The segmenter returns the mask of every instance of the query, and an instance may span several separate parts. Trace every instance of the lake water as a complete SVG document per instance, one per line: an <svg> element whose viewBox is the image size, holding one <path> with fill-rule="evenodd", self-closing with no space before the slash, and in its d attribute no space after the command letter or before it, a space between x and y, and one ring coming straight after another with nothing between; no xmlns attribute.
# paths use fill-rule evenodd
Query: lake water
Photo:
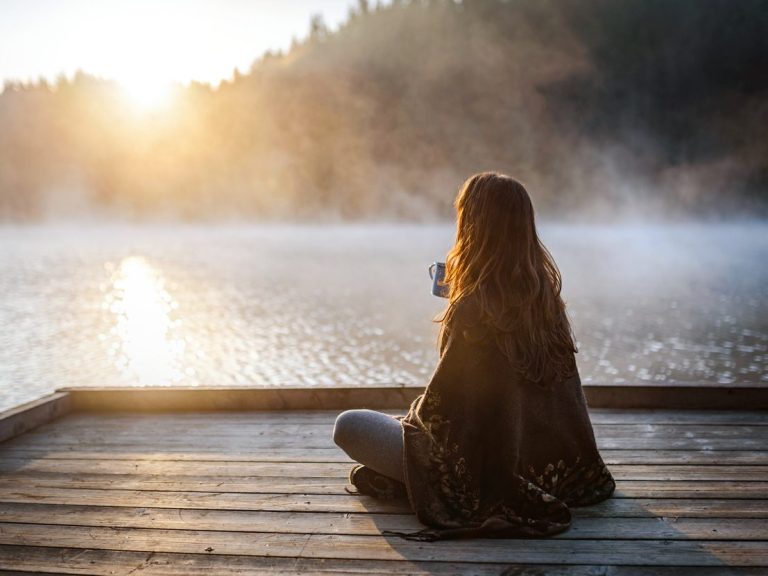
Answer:
<svg viewBox="0 0 768 576"><path fill-rule="evenodd" d="M0 226L0 410L30 400L64 386L167 385L211 386L288 385L426 384L435 365L437 324L430 322L446 302L431 295L427 267L433 260L443 260L453 238L453 225L235 226ZM584 382L707 382L768 384L768 226L759 224L647 226L585 226L544 224L540 233L561 267L566 298L580 349L577 357Z"/></svg>

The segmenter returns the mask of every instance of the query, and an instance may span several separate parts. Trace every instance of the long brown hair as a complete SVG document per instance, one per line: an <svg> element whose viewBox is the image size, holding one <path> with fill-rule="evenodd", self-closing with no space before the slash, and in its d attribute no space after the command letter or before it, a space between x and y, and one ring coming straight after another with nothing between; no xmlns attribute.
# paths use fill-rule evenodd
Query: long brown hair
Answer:
<svg viewBox="0 0 768 576"><path fill-rule="evenodd" d="M491 328L497 345L512 364L527 380L544 383L561 380L571 375L575 369L575 342L561 295L561 276L553 257L538 237L531 198L523 184L511 177L491 172L483 172L466 179L456 199L457 221L456 241L446 260L446 282L450 286L449 303L441 318L440 343L441 348L459 302L471 296L476 300L482 321Z"/></svg>

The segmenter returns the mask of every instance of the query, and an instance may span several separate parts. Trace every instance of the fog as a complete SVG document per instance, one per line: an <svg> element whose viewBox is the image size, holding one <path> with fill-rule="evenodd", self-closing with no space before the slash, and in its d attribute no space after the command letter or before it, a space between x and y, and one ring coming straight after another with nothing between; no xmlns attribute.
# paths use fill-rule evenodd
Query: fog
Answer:
<svg viewBox="0 0 768 576"><path fill-rule="evenodd" d="M48 224L0 227L0 354L0 410L66 386L117 385L190 386L426 384L436 363L437 325L432 321L446 302L431 295L427 265L444 258L454 238L451 225L160 225L86 227ZM540 233L562 269L566 301L580 349L576 357L584 383L689 383L710 382L764 385L768 380L768 267L768 225L593 226L543 223Z"/></svg>
<svg viewBox="0 0 768 576"><path fill-rule="evenodd" d="M768 178L768 143L763 134L768 121L768 6L759 0L622 0L518 0L432 0L386 3L372 7L362 1L338 30L329 31L320 18L313 19L308 35L285 53L257 55L251 70L219 85L177 86L165 107L138 109L115 82L83 74L25 84L8 81L0 98L0 219L8 221L93 220L164 221L237 221L442 220L451 217L451 202L460 183L473 172L489 169L510 173L528 184L541 214L549 218L596 221L765 216Z"/></svg>

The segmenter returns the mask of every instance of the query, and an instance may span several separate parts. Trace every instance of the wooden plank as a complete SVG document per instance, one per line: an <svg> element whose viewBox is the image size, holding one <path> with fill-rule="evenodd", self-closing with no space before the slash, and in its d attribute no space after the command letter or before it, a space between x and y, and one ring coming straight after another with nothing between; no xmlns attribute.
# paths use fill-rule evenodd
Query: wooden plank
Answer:
<svg viewBox="0 0 768 576"><path fill-rule="evenodd" d="M413 531L423 528L413 515L397 514L301 513L266 511L234 511L163 509L15 504L5 504L0 510L0 522L38 524L92 526L129 528L180 529L200 531L215 531L371 535L380 535L384 530ZM584 517L575 519L571 529L555 537L566 539L630 539L747 540L768 541L768 519L678 518L637 517L625 518L606 518Z"/></svg>
<svg viewBox="0 0 768 576"><path fill-rule="evenodd" d="M203 439L197 444L189 439L173 437L159 437L155 439L122 437L108 437L86 444L89 452L113 453L135 453L141 451L148 453L186 453L234 455L239 454L282 451L286 449L337 449L329 435L298 434L285 437L271 436L237 439L229 439L225 437ZM742 451L746 450L765 451L766 441L761 438L652 438L637 437L622 438L597 437L597 445L600 450L729 450ZM8 441L7 448L49 452L53 450L84 452L84 442L72 439L63 438L48 445L37 442L32 438L22 436Z"/></svg>
<svg viewBox="0 0 768 576"><path fill-rule="evenodd" d="M424 391L424 387L399 386L395 385L320 388L292 387L257 387L227 388L223 387L89 388L65 388L60 390L71 394L74 409L80 411L111 412L151 412L253 410L307 410L311 409L334 410L363 407L384 409L407 408L412 400Z"/></svg>
<svg viewBox="0 0 768 576"><path fill-rule="evenodd" d="M768 387L761 384L753 385L724 386L709 385L703 386L699 383L683 384L644 385L583 385L584 393L590 408L651 408L710 409L721 410L734 409L763 410L768 408Z"/></svg>
<svg viewBox="0 0 768 576"><path fill-rule="evenodd" d="M707 439L735 438L742 439L757 439L764 440L768 439L768 426L736 425L725 426L714 424L700 425L688 424L684 425L676 424L642 424L624 425L607 424L593 427L596 436L608 438L627 438L632 436L646 438L669 438L673 439L682 436L686 438ZM318 427L318 432L324 428Z"/></svg>
<svg viewBox="0 0 768 576"><path fill-rule="evenodd" d="M20 446L0 446L0 457L60 460L77 459L97 461L118 461L122 460L220 462L339 462L352 463L351 459L338 448L284 448L278 451L252 450L245 452L225 452L213 450L199 451L191 448L185 451L166 451L162 450L152 451L127 448L106 451L101 447L91 450L84 446L47 449L43 446L33 445L22 445ZM768 461L768 452L766 452L766 461Z"/></svg>
<svg viewBox="0 0 768 576"><path fill-rule="evenodd" d="M669 465L676 464L682 465L725 466L737 467L755 465L768 466L768 451L728 451L702 450L673 451L667 450L638 450L602 449L600 452L604 462L610 466L625 464Z"/></svg>
<svg viewBox="0 0 768 576"><path fill-rule="evenodd" d="M347 481L346 476L324 477L303 477L292 475L282 477L268 476L189 476L90 474L43 474L3 475L0 479L0 498L22 488L25 493L40 490L57 489L121 491L204 492L254 494L343 494ZM617 479L617 488L613 498L707 498L768 499L768 481L728 481L678 480L673 481L629 480Z"/></svg>
<svg viewBox="0 0 768 576"><path fill-rule="evenodd" d="M174 423L199 425L214 422L225 425L246 425L253 422L282 422L292 424L309 423L332 424L340 410L306 410L304 411L242 411L220 412L185 412L154 414L150 413L131 413L111 412L103 414L90 412L74 413L56 423L56 427L63 427L85 425L92 427L105 424L135 424L139 426L148 426L170 422ZM645 424L753 425L768 426L768 412L764 411L671 410L655 409L644 410L628 409L590 409L590 419L595 426L606 424L624 425ZM392 415L402 415L406 411L382 409L382 412Z"/></svg>
<svg viewBox="0 0 768 576"><path fill-rule="evenodd" d="M258 476L281 477L294 475L306 477L329 477L346 478L351 468L350 464L345 462L214 462L203 463L187 461L143 460L113 460L107 461L81 460L21 459L5 458L0 460L0 473L10 474L19 473L30 474L41 473L80 474L86 471L90 474L122 474L180 476ZM728 478L723 479L736 478L732 467L719 467Z"/></svg>
<svg viewBox="0 0 768 576"><path fill-rule="evenodd" d="M222 428L245 434L253 434L271 426L302 427L309 430L317 428L332 428L336 416L340 412L334 412L332 417L325 416L312 418L303 415L295 416L295 412L279 412L269 413L258 412L245 416L238 414L230 418L219 413L203 414L126 414L122 413L108 414L74 414L57 422L55 426L42 427L38 432L59 433L75 433L87 430L102 432L110 432L117 430L128 432L144 432L148 429L158 427L166 430L180 432L191 430L206 429L218 434ZM760 434L765 434L768 427L768 413L761 419L745 419L741 422L693 421L672 422L660 421L601 421L593 416L592 421L594 429L606 432L624 433L638 429L660 433L665 431L678 433L695 432L699 428L707 431L722 430L722 434L735 434L739 430L751 429Z"/></svg>
<svg viewBox="0 0 768 576"><path fill-rule="evenodd" d="M26 436L30 439L39 439L48 442L88 441L108 437L115 437L140 440L160 435L181 436L185 438L236 439L245 441L258 440L263 436L285 435L320 438L329 441L333 422L319 419L296 423L255 417L247 421L232 422L216 414L207 420L199 421L189 421L172 416L162 419L144 417L137 415L130 418L86 418L79 416L68 417L52 426L46 426ZM603 424L594 426L596 436L617 439L624 439L636 437L651 438L723 439L727 438L746 439L768 439L768 426L757 426L750 424L670 424L639 423L635 424Z"/></svg>
<svg viewBox="0 0 768 576"><path fill-rule="evenodd" d="M71 400L68 393L55 393L0 413L0 443L28 432L42 425L52 421L70 412L71 408Z"/></svg>
<svg viewBox="0 0 768 576"><path fill-rule="evenodd" d="M36 434L58 436L73 434L110 434L119 433L130 434L145 433L149 430L161 429L174 434L195 433L199 435L206 434L217 436L228 434L239 436L258 434L273 429L318 431L333 429L333 419L320 418L295 420L287 412L285 418L273 418L260 413L256 417L232 419L224 418L217 414L216 418L200 419L183 418L178 415L135 415L111 418L101 415L97 418L80 415L70 416L57 422L55 426L45 426L39 429ZM594 422L594 429L599 433L625 436L638 430L659 435L670 433L677 434L716 434L722 436L737 436L746 432L765 437L768 432L768 418L765 423L746 422L742 423L698 422L623 422Z"/></svg>
<svg viewBox="0 0 768 576"><path fill-rule="evenodd" d="M13 502L117 506L212 509L233 510L314 511L364 512L367 510L386 513L412 513L407 503L379 501L371 498L343 494L321 495L252 494L244 493L133 491L99 490L76 490L56 488L38 488L28 491L20 487L13 490L4 490L0 496L3 502Z"/></svg>
<svg viewBox="0 0 768 576"><path fill-rule="evenodd" d="M176 491L76 489L40 487L28 490L19 487L12 490L4 490L0 497L2 502L160 508L241 510L341 512L345 513L364 512L412 514L410 507L406 501L380 501L369 497L338 493L321 494L248 493ZM616 497L593 506L578 509L581 515L598 517L636 515L647 516L651 515L689 517L765 518L768 513L768 501L762 499L726 498L714 496L710 498L685 498L681 497L653 498L642 492L636 497Z"/></svg>
<svg viewBox="0 0 768 576"><path fill-rule="evenodd" d="M648 498L625 499L617 498L612 498L596 505L579 508L572 508L574 517L599 517L597 518L646 516L667 517L708 518L712 517L723 518L763 518L768 509L768 502L761 500L654 499Z"/></svg>
<svg viewBox="0 0 768 576"><path fill-rule="evenodd" d="M91 451L86 447L50 448L35 445L18 447L6 445L0 448L0 459L70 460L109 461L168 461L208 463L225 462L308 462L335 462L352 463L351 459L337 448L284 448L278 451L268 451L260 450L223 453L219 451L198 452L192 449L172 452L124 449L105 451L100 447ZM625 464L648 464L669 465L673 464L745 466L754 465L768 466L768 451L662 450L603 449L600 454L608 465Z"/></svg>
<svg viewBox="0 0 768 576"><path fill-rule="evenodd" d="M692 424L744 425L768 425L768 411L732 410L702 410L680 409L671 410L665 409L618 409L590 408L589 412L592 423L597 426L604 424L624 424L628 425L639 424L677 424L681 425Z"/></svg>
<svg viewBox="0 0 768 576"><path fill-rule="evenodd" d="M299 557L311 538L310 534L243 533L179 530L130 529L70 526L63 527L51 525L0 523L0 544L11 545L44 546L155 552L201 553L210 552L235 555Z"/></svg>
<svg viewBox="0 0 768 576"><path fill-rule="evenodd" d="M346 479L339 478L263 477L193 477L185 476L178 479L167 479L162 476L90 475L84 474L73 477L62 475L39 477L12 476L4 475L0 480L0 500L7 494L11 494L22 487L25 493L51 488L58 489L119 491L208 492L252 494L342 494L347 484ZM758 490L753 489L741 497L748 498Z"/></svg>
<svg viewBox="0 0 768 576"><path fill-rule="evenodd" d="M346 479L351 468L350 464L345 462L307 462L303 461L285 462L208 462L153 460L100 460L72 459L0 458L0 472L8 477L25 478L40 480L52 474L69 475L73 474L108 475L162 476L167 480L182 481L184 476L197 477L215 477L225 479L236 477L317 477ZM611 472L615 478L623 480L659 480L672 481L676 480L719 481L768 481L768 466L672 465L617 464L610 467Z"/></svg>
<svg viewBox="0 0 768 576"><path fill-rule="evenodd" d="M126 576L140 574L144 576L217 576L270 575L278 573L284 576L311 576L315 574L358 574L386 576L392 574L462 576L469 574L484 576L601 576L764 576L764 568L712 566L682 567L655 566L650 568L630 566L592 565L562 565L544 564L532 565L501 563L457 563L433 561L423 562L402 558L393 561L234 556L208 554L170 554L74 548L28 547L0 545L0 564L24 572L40 572L53 569L68 574L98 574L114 576Z"/></svg>
<svg viewBox="0 0 768 576"><path fill-rule="evenodd" d="M225 554L247 556L279 556L340 559L396 560L404 557L419 561L435 561L489 563L513 562L559 564L595 564L709 566L768 566L768 547L764 542L683 540L611 540L608 547L605 540L568 540L555 538L538 540L534 545L525 540L485 540L434 542L427 545L394 537L306 534L247 533L239 532L113 528L27 524L0 524L0 544L157 552Z"/></svg>
<svg viewBox="0 0 768 576"><path fill-rule="evenodd" d="M764 499L768 498L768 482L738 482L728 481L724 482L706 481L634 481L616 480L616 491L612 497L617 498L709 498Z"/></svg>
<svg viewBox="0 0 768 576"><path fill-rule="evenodd" d="M129 411L162 412L166 411L265 410L343 409L361 407L381 409L407 408L411 401L423 391L423 386L367 386L363 387L306 388L292 387L211 388L207 387L138 388L66 388L59 391L71 393L75 410L90 411ZM583 388L589 406L595 408L636 408L742 409L753 410L768 408L768 387L761 384L724 385L697 383L605 385L585 384Z"/></svg>
<svg viewBox="0 0 768 576"><path fill-rule="evenodd" d="M208 530L256 532L309 533L380 534L382 530L414 531L423 528L413 514L387 514L365 513L214 510L93 506L4 503L0 510L0 522L140 528ZM738 522L768 522L768 519L739 519ZM709 522L716 523L721 519L708 519Z"/></svg>
<svg viewBox="0 0 768 576"><path fill-rule="evenodd" d="M128 424L113 422L100 425L83 425L75 428L63 426L30 432L26 436L26 440L54 444L70 444L80 442L105 441L112 438L116 440L144 442L161 436L168 439L196 441L207 440L211 442L224 440L242 442L252 442L277 436L312 438L324 440L330 444L332 425L325 423L306 423L292 424L277 422L268 423L256 421L247 424L235 425L214 420L208 423L155 423L151 426L144 423ZM593 428L597 439L608 439L623 440L635 438L652 439L695 439L699 441L713 439L764 440L768 446L768 426L732 425L687 425L669 424L621 425L608 424Z"/></svg>
<svg viewBox="0 0 768 576"><path fill-rule="evenodd" d="M673 566L768 566L768 547L762 542L692 541L650 541L612 540L609 545L603 540L585 540L571 541L553 538L536 541L536 546L525 540L488 540L436 542L429 546L414 542L361 536L313 535L302 552L302 556L315 557L390 559L402 556L418 560L434 560L455 561L471 559L476 562L505 562L571 564L592 564L599 563L650 566L662 565Z"/></svg>

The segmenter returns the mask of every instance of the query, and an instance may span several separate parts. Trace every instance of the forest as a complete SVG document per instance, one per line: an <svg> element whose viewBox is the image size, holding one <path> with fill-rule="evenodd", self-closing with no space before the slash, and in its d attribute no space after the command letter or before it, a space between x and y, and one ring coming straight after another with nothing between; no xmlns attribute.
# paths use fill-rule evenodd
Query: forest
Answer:
<svg viewBox="0 0 768 576"><path fill-rule="evenodd" d="M162 110L138 112L129 106L117 82L78 71L74 76L28 82L7 81L0 97L0 221L29 221L88 216L137 220L431 220L449 217L458 185L472 173L490 169L514 175L527 185L541 214L562 219L733 217L768 215L768 2L757 0L396 0L374 5L360 0L340 27L330 30L319 16L310 20L308 33L284 52L258 55L252 66L215 86L195 82L174 87L172 102Z"/></svg>

